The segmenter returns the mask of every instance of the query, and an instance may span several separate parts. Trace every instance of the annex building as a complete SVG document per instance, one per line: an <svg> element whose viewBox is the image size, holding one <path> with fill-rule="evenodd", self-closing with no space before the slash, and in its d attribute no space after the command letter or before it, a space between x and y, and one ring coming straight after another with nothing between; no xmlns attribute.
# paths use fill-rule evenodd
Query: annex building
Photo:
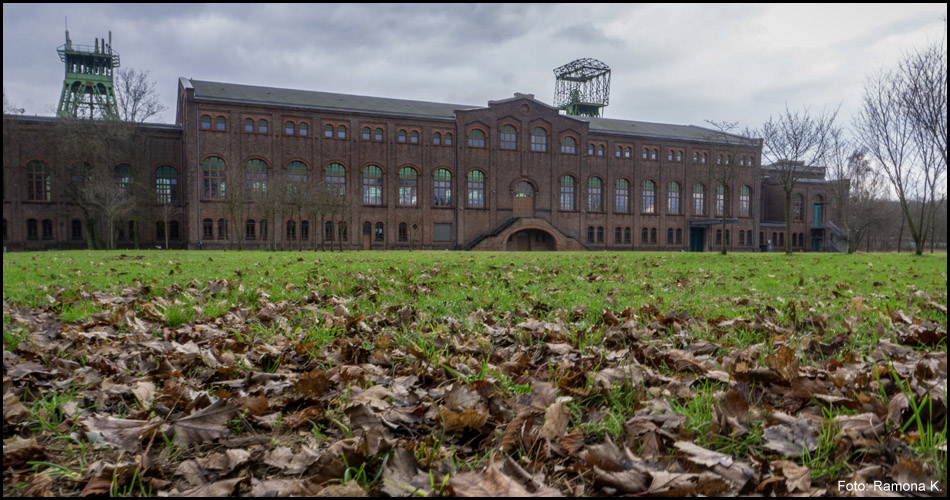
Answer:
<svg viewBox="0 0 950 500"><path fill-rule="evenodd" d="M824 251L836 249L830 193L821 168L796 189L792 234L785 235L782 193L769 178L769 168L761 166L761 141L726 134L706 128L568 114L525 93L474 106L254 86L180 78L175 124L137 124L136 136L142 147L128 153L117 147L105 153L63 153L60 123L76 119L4 115L3 244L9 250L103 247L110 238L119 248L169 246L174 248L315 249L630 250L710 251L724 244L731 251L759 251L791 240L795 250ZM103 208L90 206L76 193L95 183L136 191L136 204L117 221L103 217ZM87 129L100 126L86 120Z"/></svg>

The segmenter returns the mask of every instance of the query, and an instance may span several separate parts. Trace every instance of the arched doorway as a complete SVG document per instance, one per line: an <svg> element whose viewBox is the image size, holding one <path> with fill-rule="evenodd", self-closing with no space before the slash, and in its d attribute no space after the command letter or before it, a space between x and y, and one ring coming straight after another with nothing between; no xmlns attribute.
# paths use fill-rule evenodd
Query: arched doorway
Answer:
<svg viewBox="0 0 950 500"><path fill-rule="evenodd" d="M534 211L535 191L534 187L529 181L522 180L517 182L513 185L511 190L513 213L514 217L525 216L532 216Z"/></svg>
<svg viewBox="0 0 950 500"><path fill-rule="evenodd" d="M505 249L508 251L552 251L556 250L556 241L554 236L546 231L540 229L530 228L517 231L510 235L506 243Z"/></svg>

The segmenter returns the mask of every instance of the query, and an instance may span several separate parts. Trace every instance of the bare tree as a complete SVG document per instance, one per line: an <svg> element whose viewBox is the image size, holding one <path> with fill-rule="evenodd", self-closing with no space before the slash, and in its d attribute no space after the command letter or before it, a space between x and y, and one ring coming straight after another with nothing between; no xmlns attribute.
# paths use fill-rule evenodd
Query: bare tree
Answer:
<svg viewBox="0 0 950 500"><path fill-rule="evenodd" d="M883 215L875 207L878 201L884 198L880 175L871 166L865 153L852 142L844 137L843 131L837 129L832 137L827 160L832 196L838 211L837 219L842 225L847 241L847 252L852 253L858 250L870 229L881 224Z"/></svg>
<svg viewBox="0 0 950 500"><path fill-rule="evenodd" d="M236 239L239 251L243 249L242 229L250 209L250 201L251 193L246 166L232 161L226 165L225 171L224 196L224 204L233 229L226 241L226 248L230 247L231 240Z"/></svg>
<svg viewBox="0 0 950 500"><path fill-rule="evenodd" d="M771 117L755 135L763 137L763 146L762 155L771 165L783 189L785 197L784 203L785 225L786 234L791 234L792 191L809 167L823 163L828 152L830 140L836 128L835 122L839 107L832 111L825 110L813 116L808 108L793 113L786 105L785 112L777 117ZM791 238L785 238L785 253L791 254Z"/></svg>
<svg viewBox="0 0 950 500"><path fill-rule="evenodd" d="M707 162L707 175L710 181L710 185L716 184L715 203L718 211L718 189L724 189L723 205L720 214L721 235L727 235L726 225L735 189L733 185L740 166L744 164L744 157L750 144L753 140L749 138L752 134L749 130L743 131L744 136L736 135L737 122L720 122L705 120L714 128L706 136L706 141L715 142L720 153ZM724 255L727 253L727 242L724 236L720 241L720 253Z"/></svg>
<svg viewBox="0 0 950 500"><path fill-rule="evenodd" d="M160 100L155 82L148 80L149 70L136 70L132 68L125 68L116 72L116 99L121 120L128 122L137 123L145 122L155 117L168 108Z"/></svg>
<svg viewBox="0 0 950 500"><path fill-rule="evenodd" d="M862 108L855 120L855 127L862 144L883 171L896 194L917 255L923 252L929 234L934 232L934 218L946 195L947 148L947 108L946 53L942 42L905 56L895 71L884 71L870 78L865 85Z"/></svg>

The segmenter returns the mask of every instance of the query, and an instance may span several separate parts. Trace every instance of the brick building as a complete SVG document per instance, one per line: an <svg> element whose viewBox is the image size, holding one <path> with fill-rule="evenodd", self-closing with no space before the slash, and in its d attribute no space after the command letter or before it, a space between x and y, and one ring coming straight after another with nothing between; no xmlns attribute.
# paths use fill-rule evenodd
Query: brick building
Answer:
<svg viewBox="0 0 950 500"><path fill-rule="evenodd" d="M389 249L411 248L502 250L636 250L709 251L724 243L731 251L754 251L784 240L784 228L775 227L782 200L760 164L761 142L697 127L567 115L525 93L479 106L401 100L201 81L179 79L176 125L140 125L139 132L146 137L147 155L134 161L117 155L92 166L101 182L117 182L130 164L143 185L148 207L136 211L137 226L123 220L119 247L132 246L134 233L143 246L162 245L168 235L174 248L304 248ZM85 247L84 224L67 192L70 176L54 174L82 159L58 160L44 150L59 119L4 116L4 246L11 249ZM830 249L831 232L811 227L811 215L804 207L793 240L806 250ZM824 182L816 178L800 183L803 200L830 199ZM157 215L159 204L178 208L171 221ZM100 240L110 228L90 219Z"/></svg>

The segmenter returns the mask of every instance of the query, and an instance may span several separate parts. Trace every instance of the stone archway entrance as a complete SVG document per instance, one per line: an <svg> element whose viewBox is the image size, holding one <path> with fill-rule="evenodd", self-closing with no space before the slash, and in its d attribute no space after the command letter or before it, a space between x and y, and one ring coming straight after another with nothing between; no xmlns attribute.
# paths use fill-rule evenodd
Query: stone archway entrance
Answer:
<svg viewBox="0 0 950 500"><path fill-rule="evenodd" d="M540 229L530 228L517 231L510 235L504 248L508 251L552 251L556 250L556 240L554 236L548 232Z"/></svg>

